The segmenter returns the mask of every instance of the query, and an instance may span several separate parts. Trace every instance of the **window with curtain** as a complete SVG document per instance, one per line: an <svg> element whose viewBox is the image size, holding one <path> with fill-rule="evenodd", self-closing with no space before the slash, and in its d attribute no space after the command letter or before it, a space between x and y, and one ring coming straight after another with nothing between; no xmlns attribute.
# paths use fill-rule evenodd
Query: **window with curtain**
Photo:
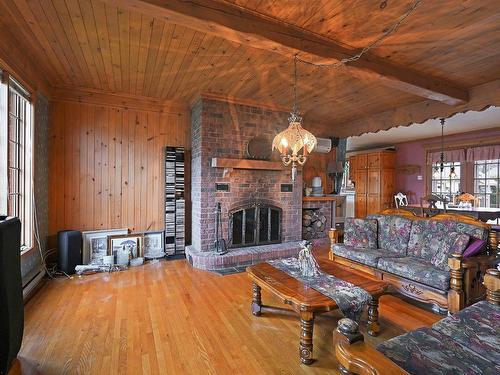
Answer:
<svg viewBox="0 0 500 375"><path fill-rule="evenodd" d="M500 175L499 171L500 165L500 159L492 159L490 160L484 160L474 161L474 195L478 200L478 205L481 207L492 207L496 208L499 207L499 195Z"/></svg>
<svg viewBox="0 0 500 375"><path fill-rule="evenodd" d="M461 178L461 162L449 162L444 164L444 168L442 172L439 170L440 164L436 163L432 164L432 172L431 189L431 193L445 198L449 201L453 201L453 196L460 192ZM454 167L455 175L451 175L451 168ZM436 172L436 166L439 169Z"/></svg>
<svg viewBox="0 0 500 375"><path fill-rule="evenodd" d="M8 115L6 131L7 149L7 212L8 216L15 216L19 218L22 224L21 245L21 251L30 248L33 244L33 223L32 200L33 193L32 178L32 151L33 147L32 140L32 123L31 119L32 111L29 94L19 83L12 78L9 78L8 83L7 107Z"/></svg>

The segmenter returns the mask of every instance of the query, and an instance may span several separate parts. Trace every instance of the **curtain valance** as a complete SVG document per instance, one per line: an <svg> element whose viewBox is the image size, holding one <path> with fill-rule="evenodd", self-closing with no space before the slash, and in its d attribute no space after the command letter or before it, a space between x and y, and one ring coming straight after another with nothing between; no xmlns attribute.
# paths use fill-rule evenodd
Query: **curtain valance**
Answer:
<svg viewBox="0 0 500 375"><path fill-rule="evenodd" d="M472 162L482 160L491 160L500 159L500 145L491 145L487 146L482 146L469 148L467 151L467 161Z"/></svg>
<svg viewBox="0 0 500 375"><path fill-rule="evenodd" d="M466 149L456 149L454 150L444 150L444 158L445 162L466 162ZM427 165L431 165L435 163L439 163L441 159L441 151L431 151L433 152L428 152L427 157Z"/></svg>

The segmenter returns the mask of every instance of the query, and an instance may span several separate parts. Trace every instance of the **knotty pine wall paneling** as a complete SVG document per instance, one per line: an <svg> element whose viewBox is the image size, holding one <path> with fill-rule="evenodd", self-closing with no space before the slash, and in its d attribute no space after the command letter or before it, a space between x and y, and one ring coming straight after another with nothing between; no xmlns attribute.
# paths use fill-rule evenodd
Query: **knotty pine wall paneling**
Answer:
<svg viewBox="0 0 500 375"><path fill-rule="evenodd" d="M126 227L133 231L164 230L164 149L165 145L190 147L190 136L189 115L187 111L151 111L58 100L52 103L51 112L49 159L49 233L54 236L58 231L67 229L92 230Z"/></svg>
<svg viewBox="0 0 500 375"><path fill-rule="evenodd" d="M324 194L330 194L333 189L333 183L332 178L328 176L327 171L328 164L331 160L335 160L335 148L331 148L333 149L328 153L323 153L313 152L309 155L307 160L302 169L303 173L303 187L312 187L312 179L317 176L321 178L322 182L323 190Z"/></svg>

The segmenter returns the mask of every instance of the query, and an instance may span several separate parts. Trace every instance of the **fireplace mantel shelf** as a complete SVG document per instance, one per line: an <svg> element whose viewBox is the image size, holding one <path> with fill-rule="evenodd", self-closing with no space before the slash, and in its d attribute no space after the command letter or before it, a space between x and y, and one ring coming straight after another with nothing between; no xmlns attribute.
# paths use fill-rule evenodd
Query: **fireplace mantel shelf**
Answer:
<svg viewBox="0 0 500 375"><path fill-rule="evenodd" d="M285 168L281 162L275 161L256 160L250 159L243 159L221 158L212 158L211 165L213 168L236 169L266 170L282 170Z"/></svg>

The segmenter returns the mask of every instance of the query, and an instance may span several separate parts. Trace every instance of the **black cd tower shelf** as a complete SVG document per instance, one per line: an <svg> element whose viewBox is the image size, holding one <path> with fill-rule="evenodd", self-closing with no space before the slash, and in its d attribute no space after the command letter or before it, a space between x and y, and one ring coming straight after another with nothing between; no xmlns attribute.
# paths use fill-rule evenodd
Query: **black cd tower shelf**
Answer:
<svg viewBox="0 0 500 375"><path fill-rule="evenodd" d="M185 168L184 164L185 158L185 150L181 147L166 147L165 160L165 252L167 256L177 255L185 253L185 211L186 207L185 200Z"/></svg>

